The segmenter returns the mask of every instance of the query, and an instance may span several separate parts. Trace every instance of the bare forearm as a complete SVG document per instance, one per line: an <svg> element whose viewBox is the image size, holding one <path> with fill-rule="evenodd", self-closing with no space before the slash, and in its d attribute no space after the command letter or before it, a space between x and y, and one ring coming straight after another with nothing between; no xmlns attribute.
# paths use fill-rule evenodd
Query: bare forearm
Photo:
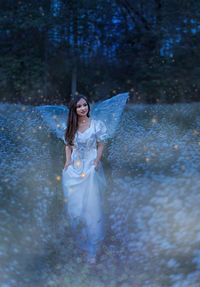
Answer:
<svg viewBox="0 0 200 287"><path fill-rule="evenodd" d="M72 148L66 145L65 149L66 155L66 161L67 163L71 163L71 156Z"/></svg>

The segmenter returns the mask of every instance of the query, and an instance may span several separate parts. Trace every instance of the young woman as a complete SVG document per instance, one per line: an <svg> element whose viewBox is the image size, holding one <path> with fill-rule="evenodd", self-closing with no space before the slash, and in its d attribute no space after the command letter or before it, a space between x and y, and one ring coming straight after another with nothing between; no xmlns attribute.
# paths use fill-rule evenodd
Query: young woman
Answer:
<svg viewBox="0 0 200 287"><path fill-rule="evenodd" d="M101 159L104 147L104 141L107 137L106 126L102 121L91 119L90 114L90 106L86 96L78 95L71 100L69 107L69 111L65 135L66 153L66 162L63 171L62 177L64 194L67 208L67 212L70 218L70 222L74 232L75 240L79 247L87 251L88 257L87 255L88 262L95 264L98 248L105 235L105 227L103 213L103 197L106 186L106 182L103 169L100 160Z"/></svg>

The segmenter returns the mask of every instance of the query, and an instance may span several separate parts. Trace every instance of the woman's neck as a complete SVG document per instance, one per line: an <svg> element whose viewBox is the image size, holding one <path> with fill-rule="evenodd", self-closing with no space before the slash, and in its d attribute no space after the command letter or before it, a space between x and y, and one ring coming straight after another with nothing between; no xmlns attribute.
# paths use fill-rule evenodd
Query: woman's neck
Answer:
<svg viewBox="0 0 200 287"><path fill-rule="evenodd" d="M88 122L89 120L90 122L90 118L86 116L81 116L79 117L78 118L78 123L81 124L79 123L83 124Z"/></svg>

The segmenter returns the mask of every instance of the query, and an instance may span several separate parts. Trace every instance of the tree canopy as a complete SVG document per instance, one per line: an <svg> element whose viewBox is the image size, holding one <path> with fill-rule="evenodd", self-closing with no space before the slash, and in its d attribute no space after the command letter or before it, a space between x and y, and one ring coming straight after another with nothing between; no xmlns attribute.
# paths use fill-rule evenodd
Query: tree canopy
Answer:
<svg viewBox="0 0 200 287"><path fill-rule="evenodd" d="M200 85L198 78L199 74L200 58L199 50L200 46L199 38L200 34L200 1L172 0L137 0L133 1L129 0L34 0L26 1L2 0L0 12L0 38L1 42L0 69L1 81L0 85L1 101L18 102L30 104L64 104L69 101L71 95L75 93L82 93L88 96L91 101L107 98L118 93L130 91L134 94L137 101L148 103L190 101L198 101Z"/></svg>

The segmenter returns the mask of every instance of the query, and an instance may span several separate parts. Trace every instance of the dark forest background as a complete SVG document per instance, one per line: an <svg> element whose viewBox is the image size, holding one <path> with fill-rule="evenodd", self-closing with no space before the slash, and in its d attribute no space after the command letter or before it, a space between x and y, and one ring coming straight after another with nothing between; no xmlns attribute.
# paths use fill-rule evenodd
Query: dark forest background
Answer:
<svg viewBox="0 0 200 287"><path fill-rule="evenodd" d="M37 105L42 104L66 104L74 93L81 93L87 95L91 101L107 98L122 92L131 92L135 97L135 102L148 103L165 103L199 101L200 80L200 1L192 0L114 0L28 0L1 0L0 15L0 80L0 101Z"/></svg>

